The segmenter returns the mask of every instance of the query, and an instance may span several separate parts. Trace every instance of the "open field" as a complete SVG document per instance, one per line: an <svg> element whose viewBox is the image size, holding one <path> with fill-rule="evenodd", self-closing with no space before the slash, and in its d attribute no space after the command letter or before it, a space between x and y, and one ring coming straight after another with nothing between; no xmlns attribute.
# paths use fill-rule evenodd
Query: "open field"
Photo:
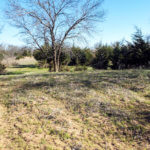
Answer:
<svg viewBox="0 0 150 150"><path fill-rule="evenodd" d="M150 70L136 70L114 71L103 71L66 73L48 73L47 69L40 69L34 68L34 66L29 65L18 68L7 68L7 74L0 76L0 149L5 150L30 150L34 149L49 150L126 150L150 150Z"/></svg>

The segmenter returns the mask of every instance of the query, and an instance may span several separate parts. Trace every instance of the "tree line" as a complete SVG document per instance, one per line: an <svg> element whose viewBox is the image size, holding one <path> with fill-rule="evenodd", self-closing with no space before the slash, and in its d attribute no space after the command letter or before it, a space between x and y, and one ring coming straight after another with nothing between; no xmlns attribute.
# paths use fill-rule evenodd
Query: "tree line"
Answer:
<svg viewBox="0 0 150 150"><path fill-rule="evenodd" d="M107 45L100 44L96 46L95 50L90 50L92 49L87 48L81 49L83 48L72 46L74 47L66 47L61 54L60 59L60 66L58 67L62 68L64 66L90 66L96 69L121 69L142 68L149 68L150 66L150 42L148 37L145 37L140 29L136 29L136 31L132 36L132 42L126 42L128 41L121 42L117 42L115 43L110 45L106 44ZM33 52L33 55L37 61L38 60L41 64L46 64L51 61L50 70L52 70L53 66L52 60L53 56L51 46L49 46L49 50L47 50L43 45L43 52L38 49Z"/></svg>
<svg viewBox="0 0 150 150"><path fill-rule="evenodd" d="M68 66L75 66L79 68L76 70L86 70L88 66L92 67L96 69L133 69L146 68L150 68L150 44L149 37L144 36L141 30L137 28L136 27L136 31L132 36L132 42L124 41L119 42L115 42L115 43L110 45L106 44L98 44L93 51L89 48L82 48L74 46L70 47L68 46L64 46L62 52L60 56L60 61L59 65L60 71L64 70L69 71ZM53 50L51 45L43 45L42 48L42 52L41 49L34 49L34 50L29 47L24 47L8 46L7 49L1 46L0 51L0 62L4 59L8 57L14 57L18 59L28 56L33 56L38 62L38 66L41 67L45 67L49 68L50 71L55 71L53 61ZM5 68L5 66L0 63L1 73Z"/></svg>

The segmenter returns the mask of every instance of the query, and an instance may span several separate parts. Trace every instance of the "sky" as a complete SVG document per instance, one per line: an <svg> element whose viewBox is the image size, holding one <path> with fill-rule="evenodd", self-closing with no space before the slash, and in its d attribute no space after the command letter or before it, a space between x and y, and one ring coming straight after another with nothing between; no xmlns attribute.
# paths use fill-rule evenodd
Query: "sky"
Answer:
<svg viewBox="0 0 150 150"><path fill-rule="evenodd" d="M150 34L150 0L104 0L103 7L105 11L105 18L103 22L99 24L98 25L99 32L95 33L94 33L92 37L88 38L89 42L84 44L85 47L92 47L97 43L101 42L105 44L110 44L117 41L120 41L124 39L130 41L131 41L131 36L135 31L135 26L139 27L142 30L143 34L147 35ZM0 17L1 19L0 24L4 25L3 26L3 29L1 34L0 35L0 43L7 44L9 44L21 46L25 45L25 44L22 39L19 35L18 33L18 29L9 25L3 15L2 10L4 10L6 3L5 5L6 0L0 0L0 12L1 16ZM78 46L84 46L82 45L78 44L80 45Z"/></svg>

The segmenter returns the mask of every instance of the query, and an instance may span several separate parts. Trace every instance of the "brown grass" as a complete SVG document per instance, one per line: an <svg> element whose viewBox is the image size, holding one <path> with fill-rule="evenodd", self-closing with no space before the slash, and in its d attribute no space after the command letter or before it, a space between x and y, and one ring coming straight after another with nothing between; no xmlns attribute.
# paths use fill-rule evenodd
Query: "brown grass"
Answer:
<svg viewBox="0 0 150 150"><path fill-rule="evenodd" d="M17 60L16 61L15 57L11 57L9 58L5 59L1 62L6 66L9 67L20 65L28 65L33 64L31 65L36 64L37 64L37 61L32 57L25 57L21 59Z"/></svg>
<svg viewBox="0 0 150 150"><path fill-rule="evenodd" d="M6 124L6 131L0 137L4 140L0 142L2 149L18 149L65 150L137 150L150 150L150 105L149 101L150 87L150 70L127 70L125 71L101 71L89 72L67 73L44 73L38 72L33 74L9 75L0 77L0 96L1 106L5 115L0 116L2 131ZM8 143L5 146L4 143Z"/></svg>

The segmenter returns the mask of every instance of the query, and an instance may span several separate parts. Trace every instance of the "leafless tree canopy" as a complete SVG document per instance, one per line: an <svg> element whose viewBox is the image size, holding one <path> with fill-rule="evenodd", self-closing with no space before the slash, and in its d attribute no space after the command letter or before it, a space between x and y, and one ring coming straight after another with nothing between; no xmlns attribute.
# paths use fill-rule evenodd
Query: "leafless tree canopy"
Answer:
<svg viewBox="0 0 150 150"><path fill-rule="evenodd" d="M59 71L59 60L63 45L66 41L71 39L80 37L91 31L93 29L95 22L102 21L104 14L101 7L103 0L8 0L8 8L6 12L7 15L13 24L20 29L21 33L25 35L29 42L35 45L42 50L41 46L44 44L51 45L52 49L54 53L54 59L53 57L54 67L55 71Z"/></svg>

